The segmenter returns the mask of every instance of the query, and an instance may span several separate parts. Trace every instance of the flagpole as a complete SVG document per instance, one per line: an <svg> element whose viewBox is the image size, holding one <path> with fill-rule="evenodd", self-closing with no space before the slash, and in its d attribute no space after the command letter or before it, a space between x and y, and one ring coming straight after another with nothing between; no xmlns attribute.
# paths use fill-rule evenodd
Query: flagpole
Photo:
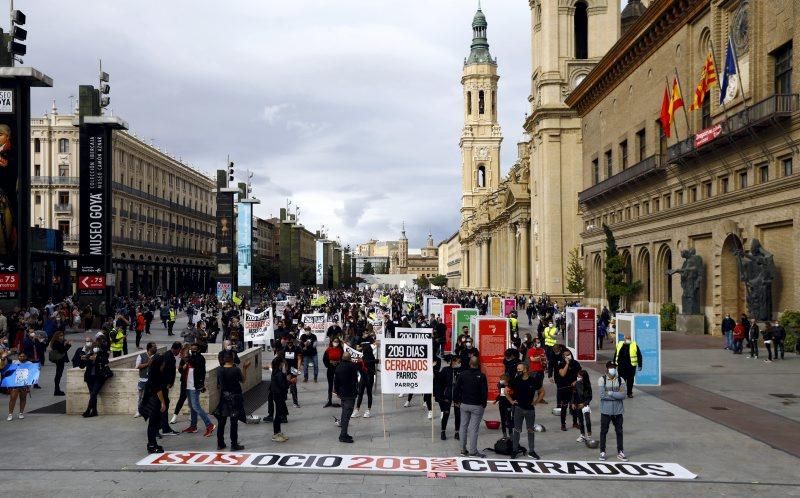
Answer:
<svg viewBox="0 0 800 498"><path fill-rule="evenodd" d="M684 110L685 117L687 126L687 132L690 136L692 133L692 128L689 121L688 112L686 108L685 101L682 106ZM675 75L679 90L681 94L681 98L683 101L683 93L682 86L677 68L675 66ZM677 124L676 126L676 138L677 136ZM687 137L688 139L688 134Z"/></svg>

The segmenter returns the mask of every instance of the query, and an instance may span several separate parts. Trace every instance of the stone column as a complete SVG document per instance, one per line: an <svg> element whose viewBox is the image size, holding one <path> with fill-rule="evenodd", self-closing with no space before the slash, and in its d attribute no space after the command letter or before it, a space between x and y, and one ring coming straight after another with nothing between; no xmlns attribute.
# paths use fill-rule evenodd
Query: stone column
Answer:
<svg viewBox="0 0 800 498"><path fill-rule="evenodd" d="M508 241L508 258L509 262L507 267L508 285L509 293L516 293L518 288L517 286L516 263L516 228L513 224L509 226L507 235Z"/></svg>
<svg viewBox="0 0 800 498"><path fill-rule="evenodd" d="M529 247L529 221L524 221L519 224L520 248L520 259L521 263L520 274L521 278L520 283L520 293L530 293L530 269L529 262L531 258Z"/></svg>
<svg viewBox="0 0 800 498"><path fill-rule="evenodd" d="M462 248L461 253L461 259L460 268L461 266L460 287L463 288L469 288L469 282L468 278L469 274L469 269L468 250Z"/></svg>
<svg viewBox="0 0 800 498"><path fill-rule="evenodd" d="M481 281L480 285L481 289L486 290L489 288L489 241L488 237L482 239L481 244Z"/></svg>

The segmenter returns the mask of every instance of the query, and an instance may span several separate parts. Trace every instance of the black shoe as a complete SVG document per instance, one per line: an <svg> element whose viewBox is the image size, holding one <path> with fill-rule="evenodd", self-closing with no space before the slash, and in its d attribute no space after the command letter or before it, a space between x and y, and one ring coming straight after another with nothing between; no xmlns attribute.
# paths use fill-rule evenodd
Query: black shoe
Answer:
<svg viewBox="0 0 800 498"><path fill-rule="evenodd" d="M561 425L561 431L567 431L567 429L566 425Z"/></svg>
<svg viewBox="0 0 800 498"><path fill-rule="evenodd" d="M478 452L477 452L473 454L469 454L470 457L477 458L486 458L486 455L482 453Z"/></svg>
<svg viewBox="0 0 800 498"><path fill-rule="evenodd" d="M446 433L447 432L443 430L442 432L441 430L440 439L443 440L447 440Z"/></svg>
<svg viewBox="0 0 800 498"><path fill-rule="evenodd" d="M34 387L36 389L41 389L41 386L37 384L34 384L33 388Z"/></svg>
<svg viewBox="0 0 800 498"><path fill-rule="evenodd" d="M246 448L242 445L238 444L232 444L231 446L231 450L234 451L240 451L245 449Z"/></svg>
<svg viewBox="0 0 800 498"><path fill-rule="evenodd" d="M633 398L633 394L628 394L627 397L629 398Z"/></svg>
<svg viewBox="0 0 800 498"><path fill-rule="evenodd" d="M335 408L341 408L341 404L337 403L333 403L331 406Z"/></svg>
<svg viewBox="0 0 800 498"><path fill-rule="evenodd" d="M333 406L331 402L332 401L328 401L323 407L324 408L332 407Z"/></svg>
<svg viewBox="0 0 800 498"><path fill-rule="evenodd" d="M262 421L265 422L273 422L273 416L269 415L265 417L263 417Z"/></svg>
<svg viewBox="0 0 800 498"><path fill-rule="evenodd" d="M469 452L466 449L462 449L460 453L460 455L465 457L469 456Z"/></svg>
<svg viewBox="0 0 800 498"><path fill-rule="evenodd" d="M152 446L148 445L147 448L148 454L161 453L165 452L164 451L162 447L155 445L157 446Z"/></svg>
<svg viewBox="0 0 800 498"><path fill-rule="evenodd" d="M344 443L352 443L355 441L351 438L347 438L339 437L339 442Z"/></svg>
<svg viewBox="0 0 800 498"><path fill-rule="evenodd" d="M217 450L220 451L221 451L227 448L227 447L224 443L222 444L218 444L217 446Z"/></svg>
<svg viewBox="0 0 800 498"><path fill-rule="evenodd" d="M162 433L163 436L179 436L181 433L177 431L171 429Z"/></svg>
<svg viewBox="0 0 800 498"><path fill-rule="evenodd" d="M95 417L98 416L98 412L95 410L92 411L88 413L87 418Z"/></svg>
<svg viewBox="0 0 800 498"><path fill-rule="evenodd" d="M65 396L65 393L62 391L56 391L54 394L54 396Z"/></svg>
<svg viewBox="0 0 800 498"><path fill-rule="evenodd" d="M90 412L88 410L84 412L83 411L82 417L84 418L88 418L90 416Z"/></svg>
<svg viewBox="0 0 800 498"><path fill-rule="evenodd" d="M457 430L454 434L454 438L455 440L459 440L460 438L459 432Z"/></svg>
<svg viewBox="0 0 800 498"><path fill-rule="evenodd" d="M529 457L536 460L540 460L540 458L538 454L535 451L531 450L528 454Z"/></svg>

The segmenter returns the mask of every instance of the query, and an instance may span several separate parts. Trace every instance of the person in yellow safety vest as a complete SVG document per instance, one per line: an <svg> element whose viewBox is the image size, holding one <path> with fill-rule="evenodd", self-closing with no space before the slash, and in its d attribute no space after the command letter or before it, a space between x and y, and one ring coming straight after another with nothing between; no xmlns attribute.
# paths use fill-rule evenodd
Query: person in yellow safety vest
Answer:
<svg viewBox="0 0 800 498"><path fill-rule="evenodd" d="M545 328L543 333L544 337L544 347L547 359L547 366L548 378L553 379L553 370L556 363L555 355L553 349L557 342L558 329L551 320L546 328Z"/></svg>
<svg viewBox="0 0 800 498"><path fill-rule="evenodd" d="M518 324L518 320L516 312L511 312L509 317L511 330L512 334L517 333L518 333L519 328Z"/></svg>
<svg viewBox="0 0 800 498"><path fill-rule="evenodd" d="M110 349L112 353L112 357L118 357L123 354L123 350L125 338L125 333L120 327L116 327L112 329L111 336L111 340Z"/></svg>
<svg viewBox="0 0 800 498"><path fill-rule="evenodd" d="M176 317L176 313L173 307L169 307L169 316L167 324L168 332L168 336L173 336L173 328L175 323Z"/></svg>
<svg viewBox="0 0 800 498"><path fill-rule="evenodd" d="M614 360L617 364L619 375L625 382L627 389L627 398L633 398L632 392L636 370L642 371L643 361L641 353L635 341L632 341L629 332L625 337L624 341L617 341L615 356Z"/></svg>

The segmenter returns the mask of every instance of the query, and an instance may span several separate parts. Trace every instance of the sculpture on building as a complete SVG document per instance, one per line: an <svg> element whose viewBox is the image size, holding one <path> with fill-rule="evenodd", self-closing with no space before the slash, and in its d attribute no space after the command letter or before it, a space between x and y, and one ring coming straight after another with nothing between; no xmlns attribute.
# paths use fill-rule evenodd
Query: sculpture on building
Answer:
<svg viewBox="0 0 800 498"><path fill-rule="evenodd" d="M696 254L695 248L689 248L681 251L681 255L684 259L682 268L669 270L665 272L668 277L676 273L681 275L682 299L682 314L687 315L697 315L701 314L700 307L700 293L705 277L705 272L702 257Z"/></svg>
<svg viewBox="0 0 800 498"><path fill-rule="evenodd" d="M765 250L758 239L753 239L749 253L737 248L734 252L738 259L740 280L745 283L746 291L746 298L749 316L758 320L772 320L772 283L775 279L776 271L773 254Z"/></svg>

